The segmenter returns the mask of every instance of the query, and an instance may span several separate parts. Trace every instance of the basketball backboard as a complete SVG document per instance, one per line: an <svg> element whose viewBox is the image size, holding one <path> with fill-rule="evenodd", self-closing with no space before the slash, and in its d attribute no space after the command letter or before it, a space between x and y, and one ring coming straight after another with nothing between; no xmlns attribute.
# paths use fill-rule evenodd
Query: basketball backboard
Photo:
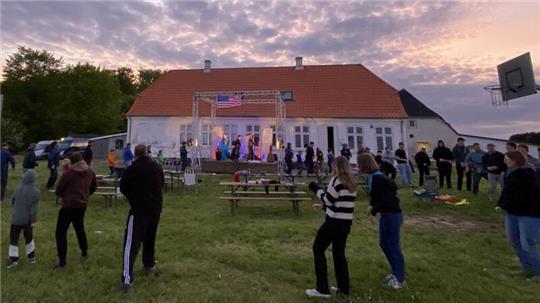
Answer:
<svg viewBox="0 0 540 303"><path fill-rule="evenodd" d="M499 80L499 84L501 89L502 100L507 101L526 96L536 94L537 90L530 53L526 53L502 63L497 66Z"/></svg>

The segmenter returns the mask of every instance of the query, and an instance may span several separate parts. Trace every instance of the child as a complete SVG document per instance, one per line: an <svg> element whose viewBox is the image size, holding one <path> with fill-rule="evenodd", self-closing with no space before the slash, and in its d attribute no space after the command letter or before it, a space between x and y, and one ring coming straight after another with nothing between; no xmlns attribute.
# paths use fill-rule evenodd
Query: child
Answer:
<svg viewBox="0 0 540 303"><path fill-rule="evenodd" d="M400 201L397 195L397 186L395 182L381 172L375 160L371 154L364 153L358 156L358 164L360 172L369 174L368 184L369 194L371 199L368 213L375 217L377 213L381 213L379 225L379 240L380 246L392 268L392 274L387 275L383 281L385 287L396 289L405 288L407 285L405 280L404 259L400 245L400 227L402 223L402 212L399 205Z"/></svg>
<svg viewBox="0 0 540 303"><path fill-rule="evenodd" d="M108 161L108 166L110 170L110 175L113 176L114 174L114 169L117 163L116 154L114 149L110 149L107 159Z"/></svg>
<svg viewBox="0 0 540 303"><path fill-rule="evenodd" d="M71 162L69 158L65 158L62 162L62 174L66 173L69 169L71 164Z"/></svg>
<svg viewBox="0 0 540 303"><path fill-rule="evenodd" d="M356 196L356 184L349 161L346 157L341 156L336 158L333 164L333 175L328 184L326 192L321 189L315 182L310 182L309 187L321 200L323 204L314 204L313 208L322 208L326 214L325 221L320 228L313 244L313 249L316 277L316 288L306 290L307 297L330 298L330 289L328 283L325 252L331 243L334 262L335 275L337 282L337 287L336 292L345 296L349 294L349 278L348 267L345 252L346 241L351 228Z"/></svg>
<svg viewBox="0 0 540 303"><path fill-rule="evenodd" d="M165 164L166 160L163 154L162 150L159 150L158 152L157 159L157 163L161 165L162 167Z"/></svg>
<svg viewBox="0 0 540 303"><path fill-rule="evenodd" d="M32 264L36 263L35 246L32 235L33 228L37 221L37 206L40 196L40 192L38 188L34 186L36 175L35 170L29 169L24 173L23 177L22 184L15 189L12 200L13 212L11 221L9 253L10 260L7 269L15 268L18 264L19 251L18 250L18 240L20 232L23 231L26 245L25 247L25 251L30 263Z"/></svg>

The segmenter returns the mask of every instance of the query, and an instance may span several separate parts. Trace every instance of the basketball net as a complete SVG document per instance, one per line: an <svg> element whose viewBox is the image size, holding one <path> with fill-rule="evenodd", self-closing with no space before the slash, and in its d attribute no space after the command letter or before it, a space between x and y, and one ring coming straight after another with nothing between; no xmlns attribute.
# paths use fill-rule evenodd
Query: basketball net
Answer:
<svg viewBox="0 0 540 303"><path fill-rule="evenodd" d="M508 106L508 101L503 100L502 92L503 88L499 85L488 85L490 86L485 86L484 89L485 90L490 93L492 104L493 107L498 108L507 108Z"/></svg>

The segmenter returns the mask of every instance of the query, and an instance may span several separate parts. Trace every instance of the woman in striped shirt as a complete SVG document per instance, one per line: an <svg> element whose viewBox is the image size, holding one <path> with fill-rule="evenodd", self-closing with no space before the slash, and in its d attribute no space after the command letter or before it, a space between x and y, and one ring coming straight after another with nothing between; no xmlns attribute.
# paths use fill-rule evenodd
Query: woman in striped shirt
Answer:
<svg viewBox="0 0 540 303"><path fill-rule="evenodd" d="M353 176L351 167L347 158L340 156L335 159L332 164L332 170L333 176L330 180L326 192L321 189L315 182L310 182L309 187L321 200L323 204L314 204L313 208L322 209L326 212L325 221L320 228L313 244L313 248L316 278L316 288L306 290L306 294L310 297L328 298L331 296L327 276L327 267L325 255L326 250L332 243L332 249L337 287L335 290L338 294L349 295L349 277L347 261L345 255L345 248L348 235L350 231L352 222L356 196L356 183Z"/></svg>

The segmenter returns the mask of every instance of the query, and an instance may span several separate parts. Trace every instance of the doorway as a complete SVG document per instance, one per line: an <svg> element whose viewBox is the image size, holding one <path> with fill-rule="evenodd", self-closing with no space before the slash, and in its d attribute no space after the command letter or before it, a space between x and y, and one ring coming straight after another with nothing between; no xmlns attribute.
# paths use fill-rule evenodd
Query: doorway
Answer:
<svg viewBox="0 0 540 303"><path fill-rule="evenodd" d="M334 153L335 155L334 137L334 127L332 126L328 126L327 129L327 144L328 148L332 150Z"/></svg>

